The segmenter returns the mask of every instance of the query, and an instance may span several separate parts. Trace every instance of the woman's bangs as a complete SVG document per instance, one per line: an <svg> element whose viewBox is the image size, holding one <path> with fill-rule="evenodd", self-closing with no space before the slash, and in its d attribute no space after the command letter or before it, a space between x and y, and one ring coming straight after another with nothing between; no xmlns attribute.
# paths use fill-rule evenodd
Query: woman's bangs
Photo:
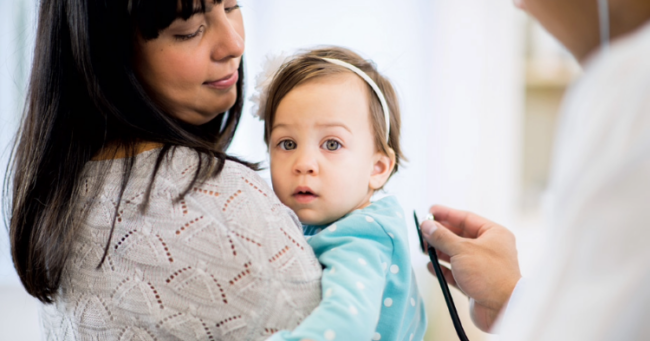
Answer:
<svg viewBox="0 0 650 341"><path fill-rule="evenodd" d="M179 18L186 20L196 13L204 13L206 10L206 1L212 1L219 4L222 0L130 0L136 3L131 12L132 19L141 35L146 40L154 39L158 37L160 31L170 26L173 21Z"/></svg>

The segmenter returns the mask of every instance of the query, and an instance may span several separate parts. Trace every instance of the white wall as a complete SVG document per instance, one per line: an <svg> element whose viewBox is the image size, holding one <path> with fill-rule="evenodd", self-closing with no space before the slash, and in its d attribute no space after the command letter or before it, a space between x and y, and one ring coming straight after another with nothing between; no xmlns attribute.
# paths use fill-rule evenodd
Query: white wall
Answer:
<svg viewBox="0 0 650 341"><path fill-rule="evenodd" d="M32 57L33 45L35 34L34 22L36 15L35 1L31 0L12 1L8 0L0 0L0 179L4 179L6 167L12 143L17 127L24 101L28 75ZM17 285L18 281L9 257L7 234L4 228L5 217L4 207L0 212L0 216L2 229L0 233L0 285Z"/></svg>
<svg viewBox="0 0 650 341"><path fill-rule="evenodd" d="M6 166L12 140L15 134L23 104L34 41L35 37L34 28L34 19L36 15L35 0L0 0L0 179L4 179ZM13 267L9 251L8 236L6 232L4 210L0 214L0 296L0 340L17 340L26 341L39 339L39 328L36 311L36 300L27 295L22 288Z"/></svg>

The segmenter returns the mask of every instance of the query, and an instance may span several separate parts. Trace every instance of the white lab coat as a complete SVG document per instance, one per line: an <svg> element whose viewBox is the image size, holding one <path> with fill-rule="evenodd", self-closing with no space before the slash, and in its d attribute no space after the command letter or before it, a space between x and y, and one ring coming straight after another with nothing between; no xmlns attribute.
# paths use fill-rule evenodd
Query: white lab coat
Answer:
<svg viewBox="0 0 650 341"><path fill-rule="evenodd" d="M650 23L630 35L614 43L608 53L599 53L586 65L584 75L568 93L562 110L549 186L549 241L544 251L543 265L535 275L518 286L502 321L496 328L501 340L515 341L602 340L650 340Z"/></svg>

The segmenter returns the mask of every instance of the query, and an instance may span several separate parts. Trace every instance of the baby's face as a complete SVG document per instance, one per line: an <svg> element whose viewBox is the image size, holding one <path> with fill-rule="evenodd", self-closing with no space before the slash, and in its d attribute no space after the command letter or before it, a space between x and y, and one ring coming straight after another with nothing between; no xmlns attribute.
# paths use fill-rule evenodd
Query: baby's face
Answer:
<svg viewBox="0 0 650 341"><path fill-rule="evenodd" d="M387 158L375 148L369 109L369 91L363 80L351 73L343 73L309 80L290 91L282 100L277 108L269 142L272 179L274 190L282 202L296 212L302 223L318 225L329 223L356 209L367 206L374 189L382 186L377 187L377 174L382 172L380 160Z"/></svg>

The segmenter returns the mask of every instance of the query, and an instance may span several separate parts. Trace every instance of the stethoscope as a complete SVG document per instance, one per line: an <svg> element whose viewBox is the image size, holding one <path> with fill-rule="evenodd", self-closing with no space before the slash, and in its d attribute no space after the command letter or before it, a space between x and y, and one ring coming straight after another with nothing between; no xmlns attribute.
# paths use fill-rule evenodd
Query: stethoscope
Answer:
<svg viewBox="0 0 650 341"><path fill-rule="evenodd" d="M448 284L445 279L439 263L436 251L431 245L428 245L428 249L427 251L434 269L452 320L453 324L458 336L461 341L469 341L462 326L452 297L450 293ZM418 236L420 240L420 247L423 253L425 250L425 246L416 212L414 211L413 213ZM429 215L426 219L430 220L434 220L433 216Z"/></svg>
<svg viewBox="0 0 650 341"><path fill-rule="evenodd" d="M598 0L598 5L599 23L600 31L601 47L606 53L609 48L610 32L609 15L608 0Z"/></svg>

